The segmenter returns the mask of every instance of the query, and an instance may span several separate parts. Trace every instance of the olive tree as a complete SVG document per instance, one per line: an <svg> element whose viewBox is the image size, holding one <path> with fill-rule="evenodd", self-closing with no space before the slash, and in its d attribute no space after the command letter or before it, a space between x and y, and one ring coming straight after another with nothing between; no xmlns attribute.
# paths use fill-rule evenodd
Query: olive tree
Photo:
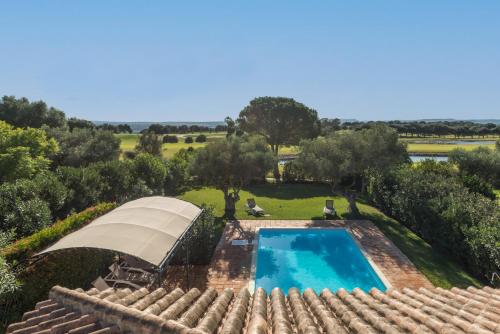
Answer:
<svg viewBox="0 0 500 334"><path fill-rule="evenodd" d="M263 178L268 171L271 170L274 162L273 156L267 144L262 138L254 137L245 137L232 136L224 140L209 143L207 146L197 151L196 155L192 161L190 166L191 174L196 177L199 182L207 186L212 186L222 191L224 196L226 214L231 215L235 210L235 205L239 198L239 190L256 178Z"/></svg>
<svg viewBox="0 0 500 334"><path fill-rule="evenodd" d="M376 125L371 128L353 132L337 133L331 136L301 142L300 151L296 163L306 176L312 179L328 182L334 191L342 178L350 178L352 182L351 186L347 187L345 193L353 212L357 211L355 203L355 194L349 188L355 185L357 179L361 181L360 191L364 191L367 170L382 170L408 161L408 156L405 146L399 141L396 131L384 125Z"/></svg>
<svg viewBox="0 0 500 334"><path fill-rule="evenodd" d="M240 129L246 132L263 136L266 140L275 156L277 157L279 152L280 146L287 145L298 145L302 139L313 138L318 136L320 129L320 124L316 111L290 98L280 97L259 97L252 100L240 113L237 122ZM280 175L277 158L274 165L274 175L277 180L280 180Z"/></svg>

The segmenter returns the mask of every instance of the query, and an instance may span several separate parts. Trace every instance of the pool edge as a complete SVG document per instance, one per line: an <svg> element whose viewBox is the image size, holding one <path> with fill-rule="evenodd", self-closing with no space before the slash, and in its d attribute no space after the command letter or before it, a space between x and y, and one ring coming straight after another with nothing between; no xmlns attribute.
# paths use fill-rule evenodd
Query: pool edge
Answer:
<svg viewBox="0 0 500 334"><path fill-rule="evenodd" d="M367 253L362 245L353 232L350 226L336 227L282 227L284 226L276 227L259 227L261 226L255 228L255 237L253 244L251 263L250 278L248 283L247 288L252 295L255 290L255 285L256 265L258 245L259 239L260 229L343 229L347 231L352 239L355 243L360 251L367 261L370 266L382 282L386 288L386 291L392 288L392 285L368 253Z"/></svg>

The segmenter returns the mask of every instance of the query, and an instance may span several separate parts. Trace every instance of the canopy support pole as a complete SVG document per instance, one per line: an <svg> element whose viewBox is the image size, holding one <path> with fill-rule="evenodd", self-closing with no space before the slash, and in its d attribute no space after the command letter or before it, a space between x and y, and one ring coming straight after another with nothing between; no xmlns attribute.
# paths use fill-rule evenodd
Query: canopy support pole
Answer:
<svg viewBox="0 0 500 334"><path fill-rule="evenodd" d="M189 246L187 243L189 240L189 236L187 239L186 237L186 256L185 260L186 272L186 290L187 292L190 288L190 283L189 278L190 280L189 273Z"/></svg>

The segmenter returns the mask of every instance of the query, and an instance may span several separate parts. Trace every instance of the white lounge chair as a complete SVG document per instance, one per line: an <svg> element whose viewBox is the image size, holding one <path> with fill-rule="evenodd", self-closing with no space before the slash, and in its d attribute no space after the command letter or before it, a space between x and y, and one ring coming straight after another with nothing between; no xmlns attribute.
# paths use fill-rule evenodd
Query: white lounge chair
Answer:
<svg viewBox="0 0 500 334"><path fill-rule="evenodd" d="M327 217L332 217L336 215L336 212L334 207L333 200L326 200L324 210L323 208L323 213L327 219Z"/></svg>
<svg viewBox="0 0 500 334"><path fill-rule="evenodd" d="M112 279L106 280L104 279L100 276L90 284L100 291L103 291L112 288L122 287L126 287L136 289L136 290L141 288L141 286L128 281L122 280L110 280ZM110 283L111 285L107 284Z"/></svg>
<svg viewBox="0 0 500 334"><path fill-rule="evenodd" d="M254 198L249 198L248 200L247 198L247 203L246 205L252 215L256 216L259 215L263 215L265 212L265 210L259 207L256 203Z"/></svg>

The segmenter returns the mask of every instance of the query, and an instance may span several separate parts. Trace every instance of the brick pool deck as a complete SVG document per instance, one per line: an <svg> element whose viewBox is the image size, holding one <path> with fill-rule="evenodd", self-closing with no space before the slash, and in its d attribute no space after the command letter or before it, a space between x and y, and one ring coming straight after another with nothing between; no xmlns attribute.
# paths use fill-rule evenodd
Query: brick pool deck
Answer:
<svg viewBox="0 0 500 334"><path fill-rule="evenodd" d="M253 245L237 246L230 244L234 240L252 240L256 238L256 234L259 228L296 227L305 227L312 228L316 227L329 228L348 228L361 246L364 253L391 286L398 289L405 288L434 287L422 273L421 274L411 262L371 221L362 220L244 220L229 222L225 228L207 272L207 281L206 285L221 290L225 288L231 288L238 290L249 285L251 278Z"/></svg>

